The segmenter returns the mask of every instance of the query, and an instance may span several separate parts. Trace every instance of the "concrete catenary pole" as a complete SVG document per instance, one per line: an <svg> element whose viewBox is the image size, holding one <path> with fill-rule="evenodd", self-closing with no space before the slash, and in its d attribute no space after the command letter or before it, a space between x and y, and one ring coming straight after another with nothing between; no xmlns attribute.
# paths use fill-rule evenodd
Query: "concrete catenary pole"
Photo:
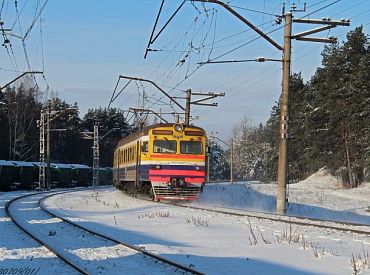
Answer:
<svg viewBox="0 0 370 275"><path fill-rule="evenodd" d="M285 19L284 46L283 51L283 69L282 88L282 92L280 106L280 116L279 139L279 151L278 174L277 199L277 203L276 207L277 213L282 214L286 214L286 190L288 170L288 161L287 157L288 147L288 141L289 105L289 86L290 72L291 56L292 22L292 13L287 13L284 15Z"/></svg>
<svg viewBox="0 0 370 275"><path fill-rule="evenodd" d="M39 132L40 138L40 145L39 143L40 151L40 155L39 162L40 160L39 171L39 189L45 189L45 142L45 115L43 110L41 110L40 120L39 122L40 134Z"/></svg>
<svg viewBox="0 0 370 275"><path fill-rule="evenodd" d="M99 144L99 127L96 123L96 125L94 125L93 140L93 187L99 187Z"/></svg>
<svg viewBox="0 0 370 275"><path fill-rule="evenodd" d="M47 112L47 168L46 175L47 173L46 180L46 184L45 189L49 190L51 187L51 166L50 162L51 158L50 159L51 149L51 130L50 126L51 118L51 102L49 99L48 103Z"/></svg>
<svg viewBox="0 0 370 275"><path fill-rule="evenodd" d="M230 157L230 183L233 184L234 177L233 173L234 167L234 141L235 140L231 139L230 148L231 152Z"/></svg>
<svg viewBox="0 0 370 275"><path fill-rule="evenodd" d="M185 116L185 124L188 125L190 124L190 113L191 97L191 89L188 89L186 92L186 99Z"/></svg>

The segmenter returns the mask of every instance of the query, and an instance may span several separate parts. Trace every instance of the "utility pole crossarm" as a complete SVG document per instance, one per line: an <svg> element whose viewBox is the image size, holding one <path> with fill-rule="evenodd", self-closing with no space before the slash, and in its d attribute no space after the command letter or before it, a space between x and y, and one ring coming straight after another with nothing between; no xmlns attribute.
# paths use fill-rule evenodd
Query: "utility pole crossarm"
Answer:
<svg viewBox="0 0 370 275"><path fill-rule="evenodd" d="M338 21L334 21L329 18L317 19L306 19L300 18L298 19L292 19L293 22L296 23L316 24L332 25L337 26L350 26L350 20L345 19Z"/></svg>
<svg viewBox="0 0 370 275"><path fill-rule="evenodd" d="M337 38L333 37L329 38L311 37L296 37L295 40L302 41L316 42L325 43L335 43L337 42Z"/></svg>
<svg viewBox="0 0 370 275"><path fill-rule="evenodd" d="M192 101L191 104L198 105L204 105L202 104L198 104L200 103L207 100L215 98L221 96L225 96L225 93L193 93L192 91L192 95L204 96L208 96L207 97ZM217 106L217 104L215 103L210 104L206 104L206 106Z"/></svg>
<svg viewBox="0 0 370 275"><path fill-rule="evenodd" d="M217 107L218 105L218 103L191 103L194 105L206 106Z"/></svg>
<svg viewBox="0 0 370 275"><path fill-rule="evenodd" d="M197 100L191 102L191 104L195 104L211 99L216 98L216 96L210 96L205 98Z"/></svg>
<svg viewBox="0 0 370 275"><path fill-rule="evenodd" d="M225 93L212 93L214 92L210 93L202 93L192 92L192 95L207 95L216 97L219 96L225 96Z"/></svg>
<svg viewBox="0 0 370 275"><path fill-rule="evenodd" d="M221 1L217 0L192 0L195 2L212 3L220 5L227 10L237 17L240 20L247 25L256 32L260 35L271 44L279 50L283 51L283 47L281 46L276 42L272 39L250 22L233 9L225 3Z"/></svg>
<svg viewBox="0 0 370 275"><path fill-rule="evenodd" d="M333 28L337 27L334 25L326 25L328 26L324 26L313 29L308 31L303 31L305 32L298 33L292 36L293 39L300 37L301 37L316 33Z"/></svg>

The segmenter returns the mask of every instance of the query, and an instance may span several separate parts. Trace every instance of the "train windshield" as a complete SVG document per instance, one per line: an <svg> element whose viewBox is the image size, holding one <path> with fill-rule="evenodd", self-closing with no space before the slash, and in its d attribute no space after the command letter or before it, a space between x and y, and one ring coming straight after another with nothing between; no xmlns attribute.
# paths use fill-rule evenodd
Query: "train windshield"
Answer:
<svg viewBox="0 0 370 275"><path fill-rule="evenodd" d="M200 141L181 141L180 144L180 149L182 154L202 154L202 142Z"/></svg>
<svg viewBox="0 0 370 275"><path fill-rule="evenodd" d="M156 153L176 153L176 148L177 144L175 140L154 140L153 145L153 152Z"/></svg>

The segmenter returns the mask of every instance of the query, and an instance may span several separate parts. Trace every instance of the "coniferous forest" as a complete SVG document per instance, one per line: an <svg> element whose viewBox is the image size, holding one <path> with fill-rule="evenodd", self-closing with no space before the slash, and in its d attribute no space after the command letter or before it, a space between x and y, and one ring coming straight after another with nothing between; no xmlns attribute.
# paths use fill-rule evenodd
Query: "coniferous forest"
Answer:
<svg viewBox="0 0 370 275"><path fill-rule="evenodd" d="M325 167L342 181L344 186L353 187L370 178L370 46L366 35L362 30L361 26L347 34L347 40L343 43L326 46L322 52L322 66L318 68L310 80L305 82L302 78L300 73L292 73L290 81L290 112L289 121L290 125L289 154L289 181L292 182L303 179ZM243 142L234 146L234 172L236 179L273 181L277 180L279 114L280 114L279 103L272 107L270 117L265 125L257 127L247 123L244 117L235 127L232 137ZM225 179L230 175L224 175Z"/></svg>

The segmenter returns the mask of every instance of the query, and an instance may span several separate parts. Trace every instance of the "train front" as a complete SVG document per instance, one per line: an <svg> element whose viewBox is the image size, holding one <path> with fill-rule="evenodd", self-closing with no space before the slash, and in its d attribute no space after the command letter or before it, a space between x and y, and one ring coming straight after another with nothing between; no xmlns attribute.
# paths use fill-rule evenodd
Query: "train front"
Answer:
<svg viewBox="0 0 370 275"><path fill-rule="evenodd" d="M150 154L146 162L150 164L148 172L153 194L156 200L196 200L202 187L205 182L205 158L206 138L204 130L198 127L179 124L174 124L167 126L161 126L154 128L149 131L149 150Z"/></svg>

